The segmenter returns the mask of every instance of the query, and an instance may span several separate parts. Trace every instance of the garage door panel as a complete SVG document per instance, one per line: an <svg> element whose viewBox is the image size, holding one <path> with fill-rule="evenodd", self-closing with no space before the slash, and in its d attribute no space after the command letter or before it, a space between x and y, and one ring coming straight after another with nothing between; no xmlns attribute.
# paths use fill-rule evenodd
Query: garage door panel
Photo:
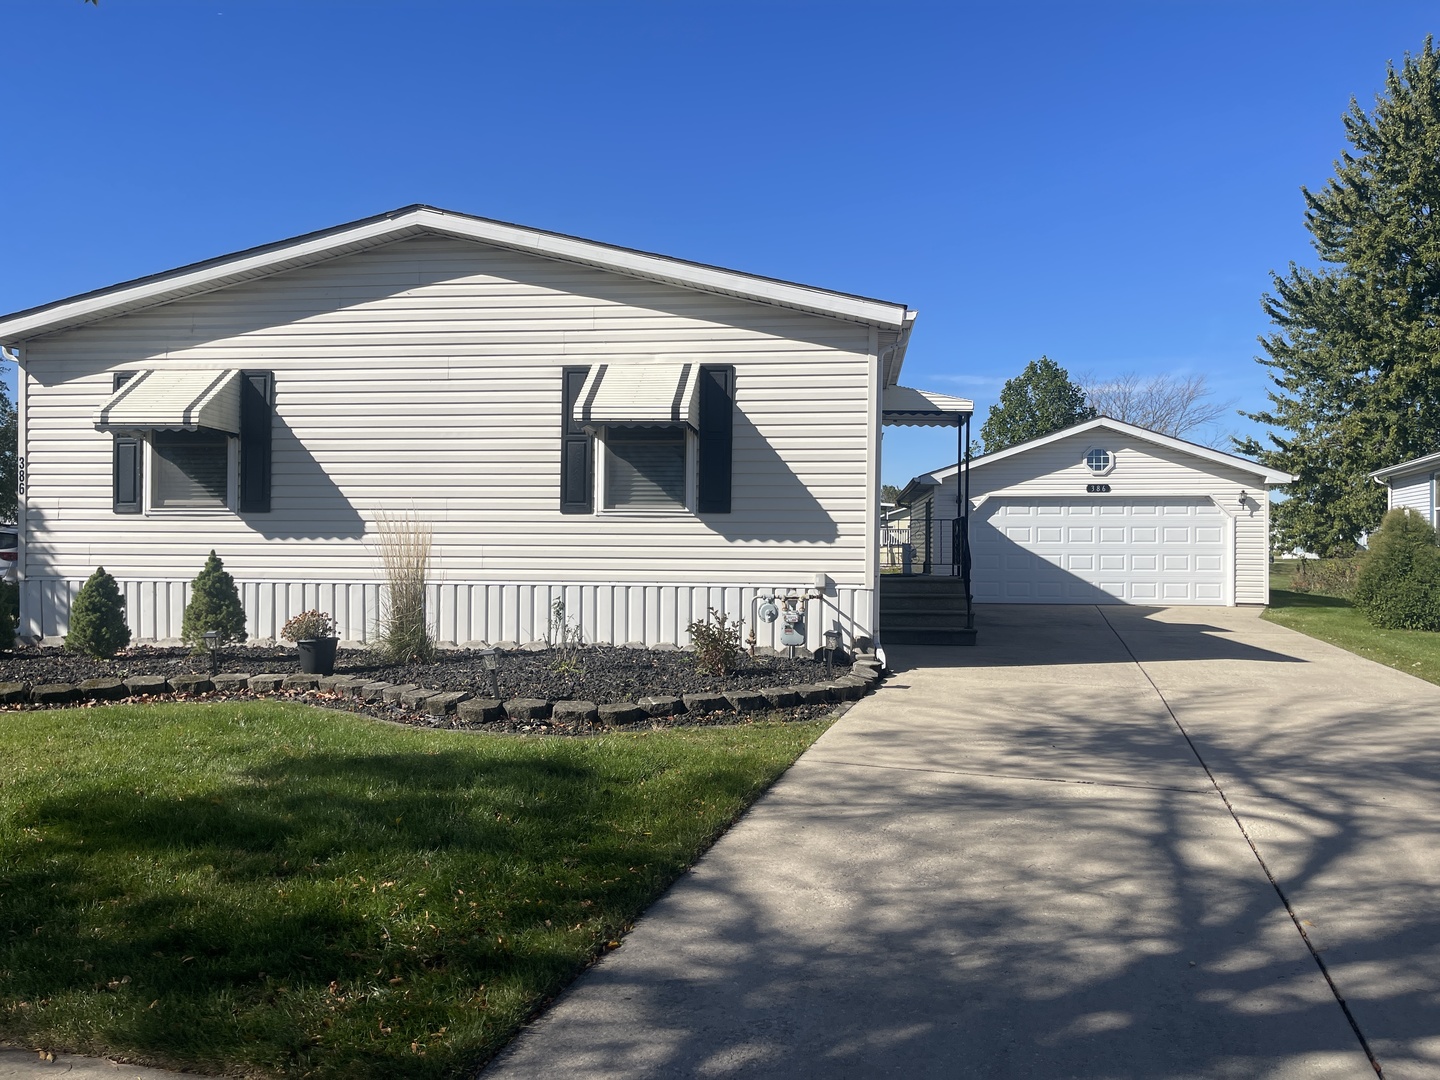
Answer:
<svg viewBox="0 0 1440 1080"><path fill-rule="evenodd" d="M1075 500L1055 498L1029 501L997 499L975 517L971 531L975 552L973 591L979 601L1021 603L1179 603L1218 604L1226 602L1230 561L1224 513L1208 499L1174 498Z"/></svg>

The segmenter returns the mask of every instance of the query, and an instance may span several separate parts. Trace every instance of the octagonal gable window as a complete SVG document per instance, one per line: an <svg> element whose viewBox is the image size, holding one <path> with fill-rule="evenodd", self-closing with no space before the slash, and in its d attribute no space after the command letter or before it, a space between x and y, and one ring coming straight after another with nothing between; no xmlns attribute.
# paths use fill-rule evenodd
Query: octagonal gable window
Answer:
<svg viewBox="0 0 1440 1080"><path fill-rule="evenodd" d="M1088 469L1096 475L1103 475L1109 473L1114 468L1114 456L1108 449L1100 448L1092 448L1085 454L1085 463Z"/></svg>

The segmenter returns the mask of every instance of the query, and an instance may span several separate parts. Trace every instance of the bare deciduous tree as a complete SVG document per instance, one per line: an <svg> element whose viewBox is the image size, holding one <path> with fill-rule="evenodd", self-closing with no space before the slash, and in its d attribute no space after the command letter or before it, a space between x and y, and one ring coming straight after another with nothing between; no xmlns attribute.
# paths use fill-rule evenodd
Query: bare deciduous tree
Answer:
<svg viewBox="0 0 1440 1080"><path fill-rule="evenodd" d="M1204 375L1185 376L1165 374L1149 376L1128 372L1109 379L1086 377L1082 380L1088 402L1098 414L1178 438L1218 422L1234 409L1235 400L1216 401Z"/></svg>

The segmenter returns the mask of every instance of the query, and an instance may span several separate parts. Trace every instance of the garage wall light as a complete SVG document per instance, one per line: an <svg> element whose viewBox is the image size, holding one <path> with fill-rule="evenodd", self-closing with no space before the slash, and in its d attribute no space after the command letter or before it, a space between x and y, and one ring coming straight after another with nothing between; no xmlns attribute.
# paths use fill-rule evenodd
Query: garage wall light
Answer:
<svg viewBox="0 0 1440 1080"><path fill-rule="evenodd" d="M1246 492L1242 490L1237 501L1242 509L1248 505L1247 501L1248 497Z"/></svg>

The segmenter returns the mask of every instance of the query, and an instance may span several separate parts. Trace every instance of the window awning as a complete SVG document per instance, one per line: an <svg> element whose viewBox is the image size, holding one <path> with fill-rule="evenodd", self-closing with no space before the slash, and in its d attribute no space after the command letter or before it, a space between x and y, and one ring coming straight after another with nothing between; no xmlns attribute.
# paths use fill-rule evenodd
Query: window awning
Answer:
<svg viewBox="0 0 1440 1080"><path fill-rule="evenodd" d="M576 423L589 427L607 425L662 426L687 425L698 428L698 389L700 368L698 364L631 363L627 364L601 364L592 368L575 403L572 419Z"/></svg>
<svg viewBox="0 0 1440 1080"><path fill-rule="evenodd" d="M896 385L887 387L883 391L882 419L884 424L904 426L959 426L973 411L973 401L953 396Z"/></svg>
<svg viewBox="0 0 1440 1080"><path fill-rule="evenodd" d="M201 428L236 434L240 431L239 370L143 371L125 382L95 414L94 425L98 430L124 432L158 430L196 430Z"/></svg>

